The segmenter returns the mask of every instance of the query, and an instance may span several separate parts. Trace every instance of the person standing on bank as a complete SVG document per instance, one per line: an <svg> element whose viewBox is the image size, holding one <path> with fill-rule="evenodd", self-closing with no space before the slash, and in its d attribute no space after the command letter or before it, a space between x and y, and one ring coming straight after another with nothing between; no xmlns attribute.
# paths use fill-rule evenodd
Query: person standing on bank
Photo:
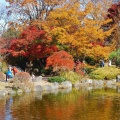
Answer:
<svg viewBox="0 0 120 120"><path fill-rule="evenodd" d="M12 69L14 75L15 77L15 75L18 71L16 67L14 65Z"/></svg>
<svg viewBox="0 0 120 120"><path fill-rule="evenodd" d="M104 60L100 60L100 67L104 67Z"/></svg>
<svg viewBox="0 0 120 120"><path fill-rule="evenodd" d="M102 67L104 67L104 60L102 60Z"/></svg>
<svg viewBox="0 0 120 120"><path fill-rule="evenodd" d="M9 68L8 67L8 71L6 73L6 80L7 82L9 78L13 78L12 72L11 72Z"/></svg>
<svg viewBox="0 0 120 120"><path fill-rule="evenodd" d="M111 66L111 60L108 60L108 66Z"/></svg>

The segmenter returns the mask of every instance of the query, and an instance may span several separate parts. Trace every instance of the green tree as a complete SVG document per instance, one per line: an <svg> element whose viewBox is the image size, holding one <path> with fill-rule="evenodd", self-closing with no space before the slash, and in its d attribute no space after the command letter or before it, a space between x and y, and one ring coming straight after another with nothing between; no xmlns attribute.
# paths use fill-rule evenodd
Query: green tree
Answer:
<svg viewBox="0 0 120 120"><path fill-rule="evenodd" d="M116 66L120 66L120 49L118 49L112 52L111 53L109 58L113 61L115 62Z"/></svg>

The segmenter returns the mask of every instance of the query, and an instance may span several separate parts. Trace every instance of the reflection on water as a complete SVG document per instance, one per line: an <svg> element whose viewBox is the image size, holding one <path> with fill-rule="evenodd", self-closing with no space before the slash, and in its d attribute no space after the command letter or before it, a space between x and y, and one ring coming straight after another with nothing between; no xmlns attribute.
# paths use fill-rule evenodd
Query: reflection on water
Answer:
<svg viewBox="0 0 120 120"><path fill-rule="evenodd" d="M42 93L40 92L33 93L21 95L22 96L9 96L4 99L0 99L0 120L119 120L120 118L120 93L119 95L120 88L113 89L109 88L101 88L97 89L92 87L82 87L84 88L79 88L60 90L61 91L55 90L51 91Z"/></svg>

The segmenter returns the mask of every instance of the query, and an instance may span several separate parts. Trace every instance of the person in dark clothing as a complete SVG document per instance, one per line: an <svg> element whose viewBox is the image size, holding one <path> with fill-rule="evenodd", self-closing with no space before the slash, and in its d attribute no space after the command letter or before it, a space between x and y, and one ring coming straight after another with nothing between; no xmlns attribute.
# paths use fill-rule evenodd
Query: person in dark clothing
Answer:
<svg viewBox="0 0 120 120"><path fill-rule="evenodd" d="M104 60L100 60L100 67L104 67Z"/></svg>

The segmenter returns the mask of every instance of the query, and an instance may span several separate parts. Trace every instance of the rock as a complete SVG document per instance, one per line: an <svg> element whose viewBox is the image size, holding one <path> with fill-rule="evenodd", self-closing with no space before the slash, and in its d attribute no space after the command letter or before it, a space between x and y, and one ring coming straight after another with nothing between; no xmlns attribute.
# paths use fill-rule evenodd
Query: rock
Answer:
<svg viewBox="0 0 120 120"><path fill-rule="evenodd" d="M59 91L62 93L68 93L72 91L72 87L70 87L66 89L60 89Z"/></svg>
<svg viewBox="0 0 120 120"><path fill-rule="evenodd" d="M33 81L32 79L33 82L37 82L41 81L43 77L41 76L36 77Z"/></svg>
<svg viewBox="0 0 120 120"><path fill-rule="evenodd" d="M99 82L99 86L103 86L104 85L104 81L102 80L97 81Z"/></svg>
<svg viewBox="0 0 120 120"><path fill-rule="evenodd" d="M60 88L59 87L59 83L55 82L54 84L53 82L52 89L52 90Z"/></svg>
<svg viewBox="0 0 120 120"><path fill-rule="evenodd" d="M73 83L73 87L75 87L75 88L80 86L81 84L78 80L74 85Z"/></svg>
<svg viewBox="0 0 120 120"><path fill-rule="evenodd" d="M120 75L117 75L116 78L116 82L120 82Z"/></svg>
<svg viewBox="0 0 120 120"><path fill-rule="evenodd" d="M97 80L93 80L92 85L97 86L99 86L99 81Z"/></svg>
<svg viewBox="0 0 120 120"><path fill-rule="evenodd" d="M27 93L31 92L31 89L27 88L25 90L26 94Z"/></svg>
<svg viewBox="0 0 120 120"><path fill-rule="evenodd" d="M88 79L84 81L88 84L92 84L93 81L90 79Z"/></svg>
<svg viewBox="0 0 120 120"><path fill-rule="evenodd" d="M116 79L112 79L113 83L116 83Z"/></svg>
<svg viewBox="0 0 120 120"><path fill-rule="evenodd" d="M112 80L107 80L106 85L107 87L112 88L114 87L112 86L115 86Z"/></svg>
<svg viewBox="0 0 120 120"><path fill-rule="evenodd" d="M43 87L40 85L36 85L34 89L32 90L36 92L39 91L43 91Z"/></svg>
<svg viewBox="0 0 120 120"><path fill-rule="evenodd" d="M2 90L0 90L0 96L4 96L8 93L6 91Z"/></svg>
<svg viewBox="0 0 120 120"><path fill-rule="evenodd" d="M43 85L43 89L46 91L51 91L52 89L52 85L45 85L44 87Z"/></svg>
<svg viewBox="0 0 120 120"><path fill-rule="evenodd" d="M66 82L62 82L59 87L59 88L63 88L64 89L72 87L72 83L69 81L64 81Z"/></svg>

